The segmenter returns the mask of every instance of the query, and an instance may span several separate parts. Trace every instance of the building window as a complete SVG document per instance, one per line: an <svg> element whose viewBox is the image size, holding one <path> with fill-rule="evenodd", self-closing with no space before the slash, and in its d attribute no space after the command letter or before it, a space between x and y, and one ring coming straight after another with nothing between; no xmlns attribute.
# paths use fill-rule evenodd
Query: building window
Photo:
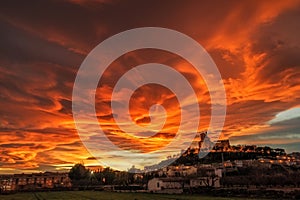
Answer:
<svg viewBox="0 0 300 200"><path fill-rule="evenodd" d="M158 181L157 183L157 188L161 187L160 186L160 183Z"/></svg>

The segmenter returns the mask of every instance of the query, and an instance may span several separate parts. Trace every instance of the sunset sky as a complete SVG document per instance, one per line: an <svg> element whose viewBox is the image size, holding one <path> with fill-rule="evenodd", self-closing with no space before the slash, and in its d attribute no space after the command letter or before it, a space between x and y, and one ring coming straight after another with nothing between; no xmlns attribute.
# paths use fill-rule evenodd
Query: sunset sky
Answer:
<svg viewBox="0 0 300 200"><path fill-rule="evenodd" d="M12 173L60 170L82 161L87 165L100 165L97 161L86 149L77 133L72 114L72 92L76 74L84 59L94 47L104 40L117 33L138 27L160 27L172 29L186 34L201 44L211 56L219 69L225 87L227 99L227 114L221 138L229 138L232 144L249 144L285 148L287 152L300 151L300 5L300 1L170 1L83 0L21 1L10 0L0 2L0 173ZM132 149L147 152L157 149L172 140L179 126L178 100L169 89L158 85L146 85L137 89L131 98L129 106L132 119L139 125L146 126L150 123L149 108L157 102L166 108L167 118L161 131L153 137L145 140L135 140L120 131L113 120L114 116L110 108L110 98L114 86L123 73L136 66L150 62L156 62L171 66L183 74L197 91L201 115L199 131L207 129L210 113L210 100L205 83L200 77L195 77L193 68L188 62L172 53L158 50L145 49L124 54L111 64L99 82L96 94L96 108L98 120L112 142L124 149Z"/></svg>

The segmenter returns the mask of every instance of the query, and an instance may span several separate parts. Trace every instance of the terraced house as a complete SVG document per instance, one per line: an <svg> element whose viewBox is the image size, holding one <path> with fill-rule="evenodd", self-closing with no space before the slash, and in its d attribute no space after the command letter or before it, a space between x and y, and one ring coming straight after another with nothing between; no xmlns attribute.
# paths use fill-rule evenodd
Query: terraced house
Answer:
<svg viewBox="0 0 300 200"><path fill-rule="evenodd" d="M68 176L68 173L60 173L46 172L44 173L20 174L6 175L1 175L0 178L0 191L3 192L16 191L29 190L48 189L63 188L67 188L71 187L71 181Z"/></svg>

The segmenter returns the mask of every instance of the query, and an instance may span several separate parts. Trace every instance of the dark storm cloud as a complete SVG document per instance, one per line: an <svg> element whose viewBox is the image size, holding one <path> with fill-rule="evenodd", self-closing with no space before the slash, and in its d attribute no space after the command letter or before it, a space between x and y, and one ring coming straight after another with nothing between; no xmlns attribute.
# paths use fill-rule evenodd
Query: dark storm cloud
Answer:
<svg viewBox="0 0 300 200"><path fill-rule="evenodd" d="M43 2L34 0L29 2L19 1L9 1L1 2L1 18L34 34L40 37L43 37L48 40L53 40L61 44L71 48L73 46L75 51L83 51L87 50L82 48L89 47L98 34L104 32L99 28L103 28L100 23L105 15L106 9L103 8L104 12L99 12L103 5L100 5L93 7L95 10L86 9L78 5L63 1L45 1ZM82 46L75 46L81 42ZM99 21L99 24L94 23Z"/></svg>
<svg viewBox="0 0 300 200"><path fill-rule="evenodd" d="M300 28L300 9L296 8L289 13L283 13L277 17L274 21L262 25L252 37L253 41L252 49L253 53L262 53L266 54L266 55L262 62L265 66L259 73L259 79L272 82L278 82L283 76L281 73L288 70L292 70L299 75L300 71L300 59L299 55L300 49L300 40L299 42ZM300 84L300 80L298 78L298 83L293 82L292 84Z"/></svg>
<svg viewBox="0 0 300 200"><path fill-rule="evenodd" d="M24 63L39 62L46 62L68 66L72 67L76 69L83 59L83 56L69 50L56 43L49 41L47 41L41 38L31 34L24 30L6 22L0 21L0 44L1 42L0 51L0 56L2 65L7 64L7 61L11 61L14 63L18 63L26 62Z"/></svg>
<svg viewBox="0 0 300 200"><path fill-rule="evenodd" d="M244 141L248 141L253 144L266 145L270 145L276 147L285 147L288 152L296 151L294 150L299 149L299 145L298 148L294 148L300 144L300 123L299 125L300 118L298 117L299 118L295 118L271 124L271 126L267 128L260 130L260 132L256 134L252 134L240 136L235 136L231 137L231 141L235 143L242 143L242 145ZM293 144L290 147L289 144Z"/></svg>

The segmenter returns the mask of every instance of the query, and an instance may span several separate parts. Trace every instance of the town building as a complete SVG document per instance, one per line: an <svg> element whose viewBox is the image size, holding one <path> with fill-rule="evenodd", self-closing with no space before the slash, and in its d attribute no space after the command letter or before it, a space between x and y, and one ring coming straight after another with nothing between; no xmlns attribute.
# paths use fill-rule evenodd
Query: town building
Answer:
<svg viewBox="0 0 300 200"><path fill-rule="evenodd" d="M8 175L4 175L0 176L0 188L2 192L5 191L16 191L33 190L44 189L63 188L67 188L71 187L71 181L68 176L68 173L60 173L44 172L46 173L18 174Z"/></svg>
<svg viewBox="0 0 300 200"><path fill-rule="evenodd" d="M159 177L161 178L154 178L148 181L148 190L149 192L158 193L164 193L173 194L182 193L183 191L185 179L181 178L182 177L165 178Z"/></svg>
<svg viewBox="0 0 300 200"><path fill-rule="evenodd" d="M220 187L220 177L218 176L207 176L205 177L194 177L190 178L182 177L164 177L154 178L148 181L148 191L152 193L159 193L176 194L183 193L184 190L189 190L193 188L210 187L216 187L214 188Z"/></svg>

